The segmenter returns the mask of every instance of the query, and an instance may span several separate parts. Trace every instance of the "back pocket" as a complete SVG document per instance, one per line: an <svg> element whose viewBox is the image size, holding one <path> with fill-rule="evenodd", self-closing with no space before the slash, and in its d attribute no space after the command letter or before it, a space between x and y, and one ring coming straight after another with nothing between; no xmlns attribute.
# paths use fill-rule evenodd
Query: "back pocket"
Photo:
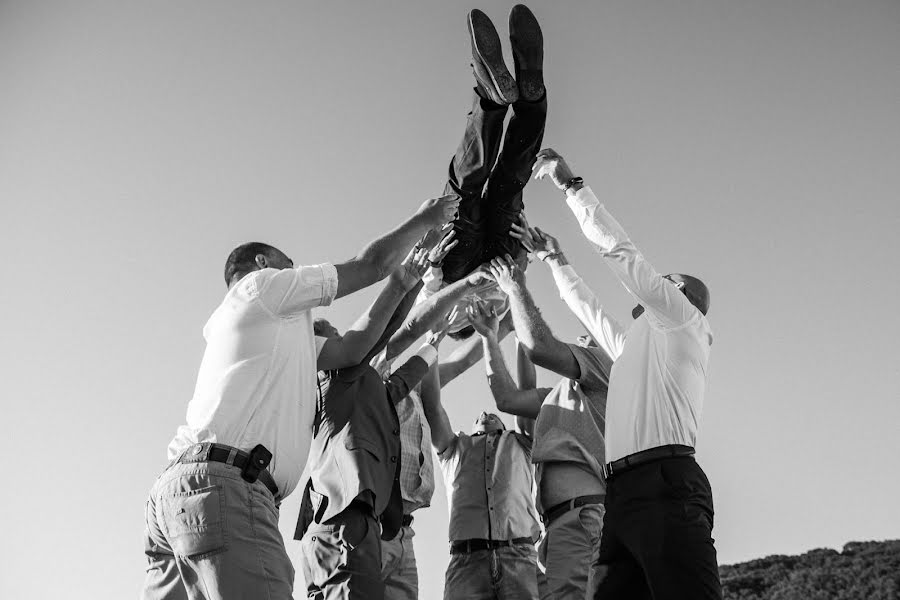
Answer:
<svg viewBox="0 0 900 600"><path fill-rule="evenodd" d="M167 539L174 553L181 556L199 558L225 549L225 530L224 489L220 486L211 486L204 488L170 494L161 498L167 533Z"/></svg>

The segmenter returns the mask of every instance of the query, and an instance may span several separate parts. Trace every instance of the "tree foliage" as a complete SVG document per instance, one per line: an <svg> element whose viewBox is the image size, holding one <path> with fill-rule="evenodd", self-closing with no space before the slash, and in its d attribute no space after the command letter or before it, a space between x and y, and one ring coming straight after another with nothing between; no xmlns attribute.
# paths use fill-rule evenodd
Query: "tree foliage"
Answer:
<svg viewBox="0 0 900 600"><path fill-rule="evenodd" d="M798 556L775 555L734 565L719 567L725 600L900 600L900 540L880 542L849 542L840 553L831 549L816 549Z"/></svg>

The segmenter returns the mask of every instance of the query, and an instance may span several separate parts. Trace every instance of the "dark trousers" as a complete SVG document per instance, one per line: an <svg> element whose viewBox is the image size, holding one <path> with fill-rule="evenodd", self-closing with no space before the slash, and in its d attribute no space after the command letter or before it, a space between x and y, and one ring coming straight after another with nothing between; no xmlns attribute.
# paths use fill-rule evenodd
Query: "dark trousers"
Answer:
<svg viewBox="0 0 900 600"><path fill-rule="evenodd" d="M512 105L512 116L507 126L505 138L502 130L508 108L482 98L476 93L468 116L464 135L450 164L445 194L457 194L461 199L458 218L454 225L458 244L445 259L443 269L444 281L449 283L460 279L491 258L508 253L516 257L524 251L516 240L508 235L510 224L515 221L523 208L522 191L528 180L543 138L547 108L546 96L538 102L531 103L520 101Z"/></svg>
<svg viewBox="0 0 900 600"><path fill-rule="evenodd" d="M307 588L307 598L319 600L381 600L384 596L384 585L381 574L382 566L380 528L371 508L366 508L355 502L336 516L321 524L312 523L302 539L302 569Z"/></svg>
<svg viewBox="0 0 900 600"><path fill-rule="evenodd" d="M594 600L676 600L722 599L712 530L714 510L710 485L703 471L692 457L672 457L642 465L610 478L607 483L606 512L598 559L599 586Z"/></svg>

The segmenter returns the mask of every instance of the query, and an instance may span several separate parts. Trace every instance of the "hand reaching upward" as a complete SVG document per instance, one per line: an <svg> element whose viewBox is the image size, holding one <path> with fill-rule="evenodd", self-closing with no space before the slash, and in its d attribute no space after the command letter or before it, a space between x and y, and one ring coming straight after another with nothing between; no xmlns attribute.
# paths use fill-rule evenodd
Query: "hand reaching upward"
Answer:
<svg viewBox="0 0 900 600"><path fill-rule="evenodd" d="M483 337L497 336L499 329L499 318L493 305L481 300L470 303L466 310L470 322L475 330Z"/></svg>
<svg viewBox="0 0 900 600"><path fill-rule="evenodd" d="M490 265L490 271L491 275L496 281L501 290L506 293L510 294L520 287L524 286L525 280L524 273L509 254L504 257L498 257L491 260Z"/></svg>
<svg viewBox="0 0 900 600"><path fill-rule="evenodd" d="M447 223L455 220L460 202L460 197L455 194L450 194L438 198L425 200L417 211L417 215L421 216L432 228L441 228Z"/></svg>
<svg viewBox="0 0 900 600"><path fill-rule="evenodd" d="M519 224L515 223L511 224L511 228L510 235L519 240L523 247L528 251L534 254L536 258L542 261L550 255L556 255L562 253L558 240L554 237L536 227L534 228L530 227L523 211L520 215Z"/></svg>
<svg viewBox="0 0 900 600"><path fill-rule="evenodd" d="M554 184L561 190L565 190L566 183L575 176L563 157L554 150L549 147L538 152L536 161L533 167L533 171L535 179L543 179L549 175Z"/></svg>

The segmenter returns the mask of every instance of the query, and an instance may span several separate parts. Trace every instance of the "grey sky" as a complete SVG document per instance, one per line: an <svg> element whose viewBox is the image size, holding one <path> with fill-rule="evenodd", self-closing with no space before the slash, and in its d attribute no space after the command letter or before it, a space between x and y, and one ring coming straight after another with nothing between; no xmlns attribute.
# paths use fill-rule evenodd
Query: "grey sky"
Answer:
<svg viewBox="0 0 900 600"><path fill-rule="evenodd" d="M201 327L226 290L220 272L228 250L246 240L270 241L304 264L345 258L443 189L447 163L462 131L472 86L465 18L470 4L453 2L6 2L0 3L0 238L6 259L2 312L2 437L7 454L0 552L0 598L111 598L137 595L143 572L141 537L144 501L190 398L203 347ZM900 210L900 2L728 1L531 2L544 31L550 108L545 143L564 153L658 269L689 271L706 279L713 293L710 320L716 336L698 453L716 495L716 544L723 563L859 540L899 538L900 374L897 317ZM624 321L632 303L585 241L559 194L545 182L532 182L524 195L531 222L559 236L573 264ZM417 516L417 546L423 598L438 598L447 559L445 495L439 482L432 508ZM453 426L463 429L490 401L481 364L444 391ZM540 265L533 265L527 279L554 332L565 339L582 333ZM374 295L374 289L339 302L323 313L345 328ZM282 506L282 529L296 563L298 544L289 539L300 499L297 493ZM504 38L510 1L481 3Z"/></svg>

